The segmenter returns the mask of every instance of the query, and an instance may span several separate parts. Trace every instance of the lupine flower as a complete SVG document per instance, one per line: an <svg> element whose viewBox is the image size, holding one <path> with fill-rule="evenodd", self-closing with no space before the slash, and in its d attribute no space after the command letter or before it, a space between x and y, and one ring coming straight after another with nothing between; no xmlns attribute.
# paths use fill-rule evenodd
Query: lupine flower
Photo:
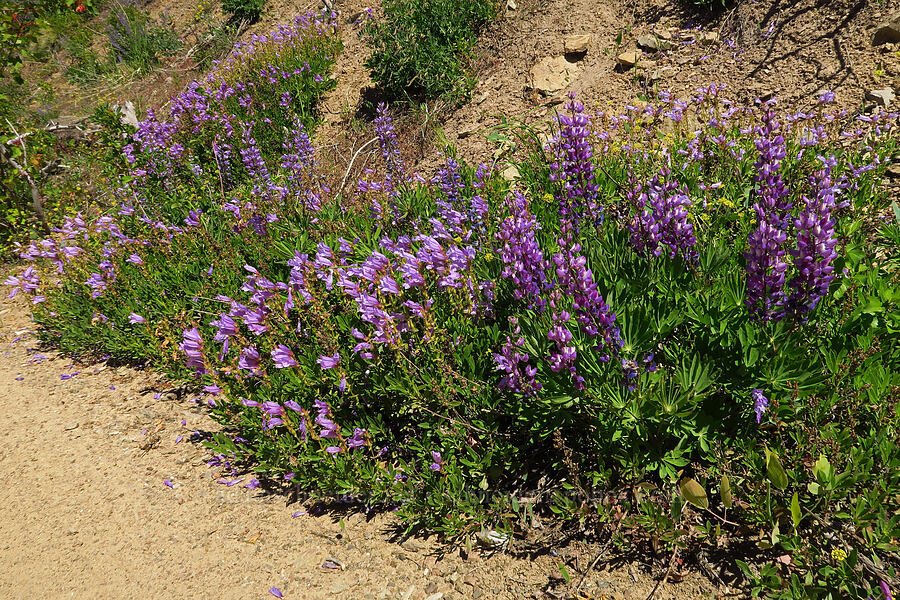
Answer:
<svg viewBox="0 0 900 600"><path fill-rule="evenodd" d="M581 246L573 240L571 228L564 227L563 235L559 240L560 252L552 257L560 288L566 292L573 300L572 306L577 321L580 325L583 333L592 338L601 337L603 341L595 348L600 354L600 360L605 362L622 347L622 342L619 327L615 324L616 316L601 296L585 257L580 254ZM567 357L574 352L574 348L564 353ZM581 378L574 375L576 383L580 384ZM568 322L568 312L565 319Z"/></svg>
<svg viewBox="0 0 900 600"><path fill-rule="evenodd" d="M564 106L572 115L561 114L557 117L560 129L559 135L548 144L554 159L550 166L550 179L558 184L559 190L556 194L560 217L569 222L577 230L583 217L589 218L592 223L599 223L603 213L596 201L598 187L594 182L593 149L590 140L590 118L585 114L583 105L575 100L574 94L570 94L570 101Z"/></svg>
<svg viewBox="0 0 900 600"><path fill-rule="evenodd" d="M769 406L769 400L763 395L763 391L760 389L754 389L751 393L751 397L754 401L754 409L757 424L761 423L762 416L766 411Z"/></svg>
<svg viewBox="0 0 900 600"><path fill-rule="evenodd" d="M794 223L797 234L797 248L792 252L796 274L787 284L793 290L787 301L787 309L802 316L815 308L820 299L826 295L834 276L833 262L837 257L836 247L835 222L831 215L835 202L835 190L830 177L832 161L822 160L826 167L812 176L815 195L804 196L804 206Z"/></svg>
<svg viewBox="0 0 900 600"><path fill-rule="evenodd" d="M146 323L146 319L142 316L136 313L132 312L129 316L129 323L134 324L142 324Z"/></svg>
<svg viewBox="0 0 900 600"><path fill-rule="evenodd" d="M126 260L126 262L131 263L137 265L142 265L143 261L139 255L135 254L131 254Z"/></svg>
<svg viewBox="0 0 900 600"><path fill-rule="evenodd" d="M696 243L693 226L688 217L688 209L691 205L686 189L670 178L671 173L668 169L664 169L652 179L643 191L639 185L630 195L634 199L638 212L628 224L632 245L639 254L660 256L665 248L671 259L681 252L685 260L696 261L697 253L694 247Z"/></svg>
<svg viewBox="0 0 900 600"><path fill-rule="evenodd" d="M512 335L506 336L506 342L499 353L494 353L494 361L498 369L506 373L499 383L499 387L527 397L533 395L542 388L541 384L535 380L537 369L528 363L529 355L519 350L524 344L524 339L521 335L521 329L516 318L510 316L509 321L513 328Z"/></svg>
<svg viewBox="0 0 900 600"><path fill-rule="evenodd" d="M282 592L281 592L279 588L275 587L273 587L269 590L269 594L275 597L280 599L284 597Z"/></svg>
<svg viewBox="0 0 900 600"><path fill-rule="evenodd" d="M549 283L546 272L549 265L536 239L536 232L541 228L534 216L529 213L527 200L518 192L514 192L509 202L511 213L500 225L496 237L502 244L498 254L505 265L501 275L511 280L515 285L513 292L515 299L525 299L530 307L542 312L547 302L540 296Z"/></svg>

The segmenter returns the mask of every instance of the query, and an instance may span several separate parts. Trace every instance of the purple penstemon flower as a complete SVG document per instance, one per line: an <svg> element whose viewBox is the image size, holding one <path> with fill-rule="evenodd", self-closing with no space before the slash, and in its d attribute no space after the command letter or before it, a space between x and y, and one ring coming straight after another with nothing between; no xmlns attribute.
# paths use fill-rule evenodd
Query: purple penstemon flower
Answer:
<svg viewBox="0 0 900 600"><path fill-rule="evenodd" d="M315 400L314 403L318 412L315 422L322 429L319 433L319 438L324 438L331 439L340 437L339 430L339 426L330 419L331 412L331 408L326 402L319 400Z"/></svg>
<svg viewBox="0 0 900 600"><path fill-rule="evenodd" d="M183 337L182 341L179 345L179 349L186 355L186 366L193 369L199 374L206 373L206 365L203 352L202 339L199 331L194 327L183 332Z"/></svg>
<svg viewBox="0 0 900 600"><path fill-rule="evenodd" d="M291 349L282 344L278 344L272 352L272 357L275 363L275 367L279 369L297 366L297 362L294 357L293 353Z"/></svg>
<svg viewBox="0 0 900 600"><path fill-rule="evenodd" d="M238 365L239 369L250 371L251 375L255 375L259 373L261 358L257 349L253 346L250 346L242 350L239 358Z"/></svg>
<svg viewBox="0 0 900 600"><path fill-rule="evenodd" d="M754 402L754 412L756 416L757 425L761 423L762 416L766 411L770 404L768 399L764 395L762 389L754 389L751 393L751 397Z"/></svg>
<svg viewBox="0 0 900 600"><path fill-rule="evenodd" d="M363 447L366 443L365 436L366 432L365 429L355 428L354 431L353 436L347 440L347 445L348 449L353 449Z"/></svg>
<svg viewBox="0 0 900 600"><path fill-rule="evenodd" d="M341 357L337 351L331 356L324 355L320 355L317 361L320 367L324 370L335 368L340 362Z"/></svg>
<svg viewBox="0 0 900 600"><path fill-rule="evenodd" d="M432 462L429 467L433 471L441 473L444 462L441 453L436 451L431 451Z"/></svg>
<svg viewBox="0 0 900 600"><path fill-rule="evenodd" d="M136 313L132 312L129 316L129 323L134 324L144 324L147 322L144 317Z"/></svg>

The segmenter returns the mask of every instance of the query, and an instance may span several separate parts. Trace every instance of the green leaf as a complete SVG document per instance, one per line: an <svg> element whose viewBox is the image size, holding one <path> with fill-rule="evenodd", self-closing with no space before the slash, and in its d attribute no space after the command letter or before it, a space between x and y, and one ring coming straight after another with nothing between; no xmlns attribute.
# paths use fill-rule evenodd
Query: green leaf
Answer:
<svg viewBox="0 0 900 600"><path fill-rule="evenodd" d="M900 207L896 202L892 202L892 207L895 218L898 224L900 224Z"/></svg>
<svg viewBox="0 0 900 600"><path fill-rule="evenodd" d="M813 464L812 471L818 482L822 483L826 483L833 478L833 468L824 454L821 454L817 461Z"/></svg>
<svg viewBox="0 0 900 600"><path fill-rule="evenodd" d="M568 585L571 581L570 575L569 575L568 571L563 563L559 563L558 566L560 572L563 578Z"/></svg>
<svg viewBox="0 0 900 600"><path fill-rule="evenodd" d="M785 490L788 484L788 477L776 453L766 448L766 468L768 478L775 487L780 490Z"/></svg>
<svg viewBox="0 0 900 600"><path fill-rule="evenodd" d="M727 475L723 473L720 484L720 494L723 505L727 509L731 509L733 505L733 498L730 485L730 481Z"/></svg>
<svg viewBox="0 0 900 600"><path fill-rule="evenodd" d="M679 485L681 494L687 502L698 508L707 509L709 505L708 497L704 489L698 482L691 478L684 478Z"/></svg>
<svg viewBox="0 0 900 600"><path fill-rule="evenodd" d="M800 509L798 493L795 491L792 497L790 505L791 516L793 525L796 530L800 522L801 518L801 509Z"/></svg>

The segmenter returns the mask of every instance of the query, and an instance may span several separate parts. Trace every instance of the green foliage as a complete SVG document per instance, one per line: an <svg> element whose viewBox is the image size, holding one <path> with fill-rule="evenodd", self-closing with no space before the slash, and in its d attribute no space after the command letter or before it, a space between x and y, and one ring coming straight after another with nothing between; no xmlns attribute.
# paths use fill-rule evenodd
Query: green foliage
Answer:
<svg viewBox="0 0 900 600"><path fill-rule="evenodd" d="M106 32L111 50L111 58L118 63L124 63L139 72L144 72L157 65L162 57L172 55L180 49L182 44L178 36L164 15L158 23L152 22L148 15L131 6L122 6L115 9L108 19Z"/></svg>
<svg viewBox="0 0 900 600"><path fill-rule="evenodd" d="M364 29L373 50L365 66L370 69L372 80L389 95L395 98L419 97L430 98L442 96L457 99L463 98L471 88L473 83L467 67L468 53L476 42L478 30L494 16L496 8L494 0L391 0L383 4L384 15L382 20L367 22Z"/></svg>
<svg viewBox="0 0 900 600"><path fill-rule="evenodd" d="M604 218L584 219L574 232L559 218L560 200L570 189L557 173L560 158L530 130L507 126L492 137L505 143L520 175L515 181L449 161L434 185L403 175L394 157L355 194L330 195L311 158L297 159L298 122L315 123L315 108L338 46L330 25L317 23L316 35L288 44L294 54L263 45L232 56L211 79L211 90L242 89L249 95L214 103L201 85L189 87L170 122L147 121L128 153L133 162L121 180L122 207L89 226L69 220L60 238L81 248L75 258L58 258L66 274L34 311L46 339L73 353L100 353L154 365L185 383L207 387L212 415L240 435L216 435L209 447L276 483L288 478L313 498L352 497L369 506L395 506L408 527L433 529L453 538L473 535L483 547L504 547L526 530L536 510L610 529L617 544L681 551L738 542L759 552L743 564L750 594L789 598L873 597L880 577L896 577L900 531L900 254L900 222L878 186L885 158L897 151L893 136L862 136L845 145L846 123L821 107L780 132L787 144L779 169L796 216L824 162L833 154L831 175L842 205L833 212L839 247L833 283L812 311L780 320L755 320L747 310L747 237L757 225L760 117L731 109L711 94L690 103L691 125L673 104L595 120L591 179ZM549 279L557 276L571 250L616 316L623 343L611 352L574 320L568 324L582 386L575 385L570 369L553 369L555 311L579 310L566 296L549 309L530 305L513 279L500 227L531 215ZM660 176L693 199L686 216L696 234L696 257L638 251L630 228L644 213L633 187ZM498 356L506 344L514 344L543 386L533 395L501 386ZM259 74L266 64L287 72L306 61L312 70L295 80L271 80ZM409 256L421 261L421 285L397 274ZM751 393L763 389L771 405L756 415ZM214 320L231 315L236 331L223 337ZM283 345L297 364L272 366ZM382 142L389 159L391 140L381 119ZM184 365L191 338L194 365Z"/></svg>
<svg viewBox="0 0 900 600"><path fill-rule="evenodd" d="M260 18L265 5L265 0L222 0L222 9L223 13L230 15L233 23L241 22L256 23Z"/></svg>

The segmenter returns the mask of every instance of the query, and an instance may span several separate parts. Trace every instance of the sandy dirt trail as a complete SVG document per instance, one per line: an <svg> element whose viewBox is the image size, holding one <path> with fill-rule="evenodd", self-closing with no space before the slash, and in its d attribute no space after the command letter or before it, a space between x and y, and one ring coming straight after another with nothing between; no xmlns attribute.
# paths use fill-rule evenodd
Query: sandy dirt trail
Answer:
<svg viewBox="0 0 900 600"><path fill-rule="evenodd" d="M474 552L463 558L458 551L442 549L436 540L391 541L391 514L368 519L361 513L331 516L294 515L306 508L281 495L243 488L250 478L228 488L219 472L208 465L210 451L190 439L192 432L217 430L201 406L163 391L172 387L151 374L124 368L77 365L53 352L39 349L26 308L14 301L0 303L0 565L0 598L6 600L44 598L125 599L217 598L222 599L272 598L268 590L276 586L288 600L351 597L365 600L539 597L562 561L585 568L590 550L574 544L528 559L499 554L487 559ZM614 570L593 572L582 588L594 597L645 598L654 584L653 578L628 564ZM678 585L664 586L657 598L709 598L713 588L705 579L692 575ZM336 559L344 570L322 568L327 559Z"/></svg>

